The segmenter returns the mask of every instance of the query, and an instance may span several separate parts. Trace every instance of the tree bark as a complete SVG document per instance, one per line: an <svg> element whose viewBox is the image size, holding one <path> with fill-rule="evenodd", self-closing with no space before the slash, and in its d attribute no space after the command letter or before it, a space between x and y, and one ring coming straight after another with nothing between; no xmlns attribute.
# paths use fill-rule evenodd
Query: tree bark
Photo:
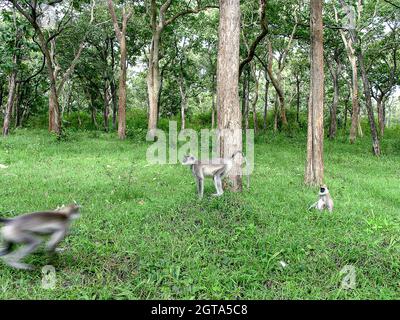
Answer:
<svg viewBox="0 0 400 320"><path fill-rule="evenodd" d="M299 117L300 107L300 81L299 74L296 74L296 108L296 121L299 125L300 123Z"/></svg>
<svg viewBox="0 0 400 320"><path fill-rule="evenodd" d="M212 111L211 118L211 128L214 129L215 127L216 110L215 95L215 75L213 75L212 82L212 89L211 87L212 95L212 108L211 113Z"/></svg>
<svg viewBox="0 0 400 320"><path fill-rule="evenodd" d="M9 80L8 92L9 90L8 97L5 112L2 132L3 136L7 136L9 133L10 124L11 120L11 117L14 101L16 89L16 85L17 71L16 67L14 67L13 72L12 70ZM13 59L16 63L16 55L14 52L14 57Z"/></svg>
<svg viewBox="0 0 400 320"><path fill-rule="evenodd" d="M307 159L305 177L305 183L308 185L320 185L323 183L324 175L323 150L324 129L323 124L324 87L324 72L323 49L323 23L322 18L323 0L311 0L310 28L311 32L311 81L308 118L307 151Z"/></svg>
<svg viewBox="0 0 400 320"><path fill-rule="evenodd" d="M265 79L265 83L264 100L264 107L263 124L263 128L265 132L267 129L267 121L268 103L268 97L269 85L268 72L266 69L264 72Z"/></svg>
<svg viewBox="0 0 400 320"><path fill-rule="evenodd" d="M330 64L328 58L327 60L330 73L332 78L332 82L334 91L332 104L329 109L330 111L330 116L329 133L328 135L330 139L335 139L337 132L337 112L339 101L339 78L341 70L341 64L338 51L335 51L334 58L334 63Z"/></svg>
<svg viewBox="0 0 400 320"><path fill-rule="evenodd" d="M253 122L254 133L257 133L258 127L257 116L257 112L256 108L258 100L259 94L259 78L256 73L256 69L254 65L255 64L251 64L251 68L253 79L254 77L255 84L254 93L254 97L252 102Z"/></svg>
<svg viewBox="0 0 400 320"><path fill-rule="evenodd" d="M120 76L119 80L118 103L118 135L120 139L126 139L126 106L127 94L126 90L127 70L127 57L126 36L127 24L131 17L133 12L131 11L127 13L124 7L122 13L122 27L120 28L115 12L113 2L112 0L108 0L108 6L111 17L113 22L115 34L118 41L120 45Z"/></svg>
<svg viewBox="0 0 400 320"><path fill-rule="evenodd" d="M185 117L185 111L187 108L187 100L185 88L185 84L184 82L182 66L181 67L181 71L179 79L179 87L181 99L181 130L184 130L186 126Z"/></svg>
<svg viewBox="0 0 400 320"><path fill-rule="evenodd" d="M280 83L279 79L274 76L272 68L273 56L271 41L268 41L268 50L269 54L268 65L268 74L278 96L280 108L280 114L282 122L283 127L287 127L288 125L286 114L285 100L284 93L280 85Z"/></svg>
<svg viewBox="0 0 400 320"><path fill-rule="evenodd" d="M385 124L384 107L383 100L382 96L378 96L376 100L377 104L378 122L378 123L380 135L382 138L384 134Z"/></svg>
<svg viewBox="0 0 400 320"><path fill-rule="evenodd" d="M150 50L148 71L147 80L148 93L149 103L149 111L148 130L152 130L157 128L158 117L158 113L160 82L159 57L159 49L160 43L161 31L155 31L153 34Z"/></svg>
<svg viewBox="0 0 400 320"><path fill-rule="evenodd" d="M147 88L149 105L148 120L148 130L153 130L157 128L158 118L159 110L158 112L159 101L160 79L160 69L159 65L160 57L160 51L161 35L166 26L171 24L180 17L189 14L198 13L209 8L214 8L217 6L210 5L193 9L190 8L186 10L177 13L169 19L166 18L166 14L172 4L172 0L166 0L161 6L159 10L157 10L157 4L155 0L151 0L150 9L150 15L152 34L148 63ZM200 4L199 0L198 4Z"/></svg>
<svg viewBox="0 0 400 320"><path fill-rule="evenodd" d="M220 17L218 35L219 33L217 72L218 130L219 153L221 157L226 158L231 157L236 151L242 151L242 116L240 108L238 91L239 69L240 26L240 0L220 0ZM242 186L241 167L236 162L228 175L228 180L232 191L242 191Z"/></svg>
<svg viewBox="0 0 400 320"><path fill-rule="evenodd" d="M104 107L103 114L104 124L104 128L105 132L108 132L109 130L109 93L108 88L109 90L108 82L106 79L104 82L103 94L104 98Z"/></svg>
<svg viewBox="0 0 400 320"><path fill-rule="evenodd" d="M111 68L112 72L110 84L111 94L112 104L113 108L112 109L113 113L112 118L112 126L113 130L115 130L117 126L116 121L117 123L117 109L118 101L116 93L116 87L114 75L115 65L115 63L114 42L112 38L110 38L111 62Z"/></svg>
<svg viewBox="0 0 400 320"><path fill-rule="evenodd" d="M360 67L361 74L363 83L364 94L366 101L366 105L368 116L370 127L372 142L372 150L374 155L379 156L381 153L380 147L380 143L377 130L375 123L374 114L372 105L371 92L371 88L365 67L363 53L359 50L358 55L358 60Z"/></svg>
<svg viewBox="0 0 400 320"><path fill-rule="evenodd" d="M9 133L10 124L13 107L16 91L17 81L17 77L19 58L20 41L21 35L18 29L16 21L16 13L14 8L13 13L15 32L14 48L15 50L13 54L13 68L10 75L9 80L7 105L6 105L4 117L3 128L2 132L3 136L7 136Z"/></svg>
<svg viewBox="0 0 400 320"><path fill-rule="evenodd" d="M349 35L347 39L343 30L344 29L339 29L339 31L346 49L347 55L351 66L352 74L352 115L350 131L350 138L349 136L350 143L354 143L356 139L359 119L359 113L360 111L358 97L358 74L356 56L356 52L354 46L356 41L355 34L350 31L355 29L355 18L350 7L341 1L342 8L344 9L348 21ZM336 8L334 5L335 17L336 23L339 23L339 20Z"/></svg>

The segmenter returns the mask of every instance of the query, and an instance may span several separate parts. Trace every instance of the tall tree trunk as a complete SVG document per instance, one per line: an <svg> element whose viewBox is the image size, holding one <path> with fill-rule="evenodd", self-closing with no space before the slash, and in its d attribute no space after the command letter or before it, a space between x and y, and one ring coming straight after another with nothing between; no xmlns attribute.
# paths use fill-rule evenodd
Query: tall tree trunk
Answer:
<svg viewBox="0 0 400 320"><path fill-rule="evenodd" d="M127 55L126 40L125 34L121 37L120 46L120 55L121 53L120 61L120 76L119 83L118 106L118 135L120 139L126 139L126 104L127 94L126 90L127 70L127 63L126 59Z"/></svg>
<svg viewBox="0 0 400 320"><path fill-rule="evenodd" d="M385 125L384 114L383 102L381 101L383 100L381 96L378 96L376 100L377 104L378 122L378 123L380 135L382 138L384 134Z"/></svg>
<svg viewBox="0 0 400 320"><path fill-rule="evenodd" d="M273 129L275 133L278 129L278 118L279 110L278 112L279 104L278 97L277 93L275 93L274 106L274 124Z"/></svg>
<svg viewBox="0 0 400 320"><path fill-rule="evenodd" d="M352 115L350 131L350 143L354 143L356 139L357 131L359 120L359 111L360 113L358 98L358 74L356 60L355 56L349 56L352 72Z"/></svg>
<svg viewBox="0 0 400 320"><path fill-rule="evenodd" d="M240 108L238 91L239 71L240 24L240 0L220 0L219 42L218 47L217 76L218 122L219 135L218 133L219 150L220 156L224 158L231 157L236 151L242 151L242 116ZM242 191L242 185L241 168L239 164L235 163L228 176L232 191Z"/></svg>
<svg viewBox="0 0 400 320"><path fill-rule="evenodd" d="M20 125L21 109L21 105L24 98L24 93L26 90L27 86L24 86L20 83L18 83L17 86L16 95L13 109L15 120L15 128L18 128Z"/></svg>
<svg viewBox="0 0 400 320"><path fill-rule="evenodd" d="M242 114L245 119L246 119L247 100L247 88L248 74L249 73L245 72L243 77L241 78L243 79L242 84Z"/></svg>
<svg viewBox="0 0 400 320"><path fill-rule="evenodd" d="M109 90L108 82L106 79L104 82L103 94L104 98L104 108L103 112L104 128L105 132L108 132L109 130L109 99L108 88Z"/></svg>
<svg viewBox="0 0 400 320"><path fill-rule="evenodd" d="M280 77L279 74L277 79L273 74L272 66L273 56L271 41L268 41L268 50L269 54L268 65L268 74L278 96L280 108L280 114L282 122L283 127L287 128L288 124L286 114L285 99L283 91L281 85L280 81Z"/></svg>
<svg viewBox="0 0 400 320"><path fill-rule="evenodd" d="M118 106L118 135L120 139L126 139L126 105L127 95L126 91L127 69L127 57L126 36L127 24L131 17L133 12L131 11L127 13L124 7L122 10L122 27L119 26L115 12L114 7L112 0L108 0L108 6L111 17L113 22L115 34L118 41L120 45L120 74L119 83Z"/></svg>
<svg viewBox="0 0 400 320"><path fill-rule="evenodd" d="M212 108L211 113L212 111L211 118L211 128L214 129L215 127L216 110L215 95L215 77L213 74L212 83L212 89L211 87L212 95Z"/></svg>
<svg viewBox="0 0 400 320"><path fill-rule="evenodd" d="M184 79L182 74L183 70L181 68L181 73L179 79L179 87L181 99L181 130L184 130L186 126L185 125L185 111L187 108L187 101L185 87Z"/></svg>
<svg viewBox="0 0 400 320"><path fill-rule="evenodd" d="M4 117L3 128L2 132L3 136L7 136L9 133L11 118L16 91L17 83L17 71L18 71L17 67L19 63L19 50L21 46L20 41L21 37L21 33L19 31L16 20L16 12L13 8L13 14L15 33L14 47L13 60L13 68L10 75L9 80L7 105L6 105Z"/></svg>
<svg viewBox="0 0 400 320"><path fill-rule="evenodd" d="M364 94L366 101L366 105L368 116L370 127L372 142L372 150L375 156L379 156L381 152L380 148L380 144L377 129L375 123L374 114L372 104L371 93L371 89L367 74L365 67L363 53L359 50L358 55L358 60L360 68L363 84Z"/></svg>
<svg viewBox="0 0 400 320"><path fill-rule="evenodd" d="M254 79L255 83L254 94L254 98L252 102L253 121L253 125L254 131L256 134L258 129L257 116L257 112L256 108L258 100L259 94L259 78L256 73L256 69L254 65L255 64L251 64L252 75Z"/></svg>
<svg viewBox="0 0 400 320"><path fill-rule="evenodd" d="M300 79L298 74L296 74L296 108L296 121L299 125L300 123L299 117L300 107Z"/></svg>
<svg viewBox="0 0 400 320"><path fill-rule="evenodd" d="M334 92L333 98L332 105L330 109L330 119L329 134L329 138L333 140L336 136L337 130L337 111L339 100L339 87L338 74L333 74L332 77Z"/></svg>
<svg viewBox="0 0 400 320"><path fill-rule="evenodd" d="M354 32L351 30L355 30L356 26L355 18L350 7L344 1L340 0L341 5L344 10L346 14L347 22L346 28L348 28L349 32L347 39L343 29L339 29L340 34L343 42L346 48L347 55L351 66L352 72L352 92L351 90L352 98L352 118L350 130L350 138L349 136L350 143L354 143L356 139L357 132L359 119L359 113L360 111L358 97L358 76L356 56L356 51L354 45L356 42L356 38ZM340 22L338 16L337 11L334 5L335 19L338 24Z"/></svg>
<svg viewBox="0 0 400 320"><path fill-rule="evenodd" d="M153 35L150 51L148 71L147 80L148 93L149 103L149 111L148 130L152 130L157 128L159 99L160 81L159 58L159 50L161 34L161 31L156 31Z"/></svg>
<svg viewBox="0 0 400 320"><path fill-rule="evenodd" d="M247 68L246 75L246 81L245 102L244 116L245 118L245 129L248 129L249 127L249 117L250 93L250 82L251 78L250 77L250 70L251 69Z"/></svg>
<svg viewBox="0 0 400 320"><path fill-rule="evenodd" d="M263 124L263 128L265 132L267 129L267 121L268 103L268 96L269 86L268 71L266 70L264 71L265 75L265 82L264 101L264 107Z"/></svg>
<svg viewBox="0 0 400 320"><path fill-rule="evenodd" d="M307 154L307 160L305 176L305 183L308 185L319 185L323 183L324 175L323 152L323 141L324 137L323 116L324 94L324 72L323 49L323 23L322 18L323 0L311 0L310 6L311 6L310 22L311 36L311 83L308 116Z"/></svg>
<svg viewBox="0 0 400 320"><path fill-rule="evenodd" d="M10 76L9 81L8 92L9 90L8 97L5 112L2 132L3 136L7 136L9 133L10 124L12 112L14 101L16 90L16 86L17 70L15 66ZM14 53L14 63L16 63L16 53Z"/></svg>
<svg viewBox="0 0 400 320"><path fill-rule="evenodd" d="M348 106L350 98L351 93L349 92L345 99L344 104L345 108L344 109L344 131L348 130L347 129L347 125L348 111Z"/></svg>
<svg viewBox="0 0 400 320"><path fill-rule="evenodd" d="M113 113L112 118L112 126L113 130L115 130L117 126L116 121L117 123L117 109L118 101L116 93L116 87L114 74L115 66L114 42L112 38L110 38L111 62L111 68L112 72L110 84L112 103L113 108L112 109Z"/></svg>

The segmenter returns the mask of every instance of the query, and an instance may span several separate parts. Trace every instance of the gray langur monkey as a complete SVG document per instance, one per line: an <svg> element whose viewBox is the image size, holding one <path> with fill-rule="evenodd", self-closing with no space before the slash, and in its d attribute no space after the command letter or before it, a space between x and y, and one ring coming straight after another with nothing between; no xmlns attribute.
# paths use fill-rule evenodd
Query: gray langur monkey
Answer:
<svg viewBox="0 0 400 320"><path fill-rule="evenodd" d="M329 191L326 185L322 185L320 188L319 195L319 200L311 206L310 206L309 210L313 208L315 208L319 210L320 211L324 211L322 210L326 209L330 212L334 211L333 210L334 204Z"/></svg>
<svg viewBox="0 0 400 320"><path fill-rule="evenodd" d="M43 240L42 237L48 235L50 236L46 246L48 252L55 252L57 246L65 237L70 227L71 221L79 217L79 212L80 206L74 204L52 211L36 212L18 216L14 218L0 218L0 222L5 224L0 231L4 243L4 247L0 249L0 256L4 256L3 259L5 263L12 267L19 269L33 269L30 265L21 262L22 259L36 250ZM12 247L16 244L23 245L17 250L12 253Z"/></svg>
<svg viewBox="0 0 400 320"><path fill-rule="evenodd" d="M250 185L247 160L244 155L241 151L236 151L231 157L227 159L221 158L214 158L210 160L198 160L195 156L191 155L187 155L183 157L182 165L190 166L193 175L196 181L197 191L200 199L202 198L204 193L204 181L205 177L212 177L213 179L216 190L215 196L223 196L222 180L227 173L232 169L233 165L233 161L235 157L238 153L241 153L245 161L247 168L247 175L248 183L248 189Z"/></svg>

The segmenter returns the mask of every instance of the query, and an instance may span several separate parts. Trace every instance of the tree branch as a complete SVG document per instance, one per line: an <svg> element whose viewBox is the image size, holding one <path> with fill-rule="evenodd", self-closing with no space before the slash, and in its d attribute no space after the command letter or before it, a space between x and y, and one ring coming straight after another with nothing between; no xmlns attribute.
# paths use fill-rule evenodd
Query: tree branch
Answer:
<svg viewBox="0 0 400 320"><path fill-rule="evenodd" d="M114 8L113 2L112 0L108 0L108 6L111 17L112 18L113 24L117 39L120 43L121 40L121 31L119 26L118 23L116 15Z"/></svg>
<svg viewBox="0 0 400 320"><path fill-rule="evenodd" d="M185 15L190 14L195 14L208 9L217 8L219 9L219 6L215 5L208 5L201 8L199 7L195 9L188 9L179 13L167 20L165 21L164 19L163 27L164 27L172 23L178 18ZM161 9L160 11L160 19L161 17Z"/></svg>
<svg viewBox="0 0 400 320"><path fill-rule="evenodd" d="M267 34L268 32L267 24L265 20L266 16L265 12L266 10L266 0L259 0L260 16L260 23L262 31L261 32L256 38L248 49L248 54L246 58L240 63L239 68L239 77L240 77L243 71L244 66L250 62L251 62L254 57L256 49L258 45L264 38Z"/></svg>
<svg viewBox="0 0 400 320"><path fill-rule="evenodd" d="M399 9L400 9L400 5L398 5L388 0L384 0L384 2L385 2Z"/></svg>

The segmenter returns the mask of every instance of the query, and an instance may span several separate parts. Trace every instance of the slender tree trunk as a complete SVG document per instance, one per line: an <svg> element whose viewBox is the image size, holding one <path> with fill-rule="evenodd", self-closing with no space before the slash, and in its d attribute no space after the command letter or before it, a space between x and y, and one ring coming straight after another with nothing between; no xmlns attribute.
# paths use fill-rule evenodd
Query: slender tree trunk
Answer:
<svg viewBox="0 0 400 320"><path fill-rule="evenodd" d="M278 118L279 110L278 112L279 104L278 97L277 93L275 93L274 108L274 124L273 129L275 133L278 129Z"/></svg>
<svg viewBox="0 0 400 320"><path fill-rule="evenodd" d="M16 85L17 71L16 66L11 73L9 81L8 92L9 90L8 97L5 112L2 132L3 136L7 136L9 133L10 124L15 95L16 91ZM16 64L16 54L14 54L14 58L13 58Z"/></svg>
<svg viewBox="0 0 400 320"><path fill-rule="evenodd" d="M113 107L112 112L113 110L112 121L112 127L115 131L117 124L116 125L117 120L117 109L118 101L116 93L116 87L114 74L115 66L114 42L112 38L110 38L111 59L111 65L112 73L110 85L111 91L112 105Z"/></svg>
<svg viewBox="0 0 400 320"><path fill-rule="evenodd" d="M246 73L246 78L245 105L244 113L245 121L245 129L248 129L249 127L249 114L250 96L250 79L251 81L250 75L250 71L248 67Z"/></svg>
<svg viewBox="0 0 400 320"><path fill-rule="evenodd" d="M268 49L269 53L268 66L268 74L278 96L280 108L282 124L285 129L288 125L286 114L285 99L283 91L281 87L280 78L279 74L277 79L273 74L272 65L273 57L272 46L270 41L268 41Z"/></svg>
<svg viewBox="0 0 400 320"><path fill-rule="evenodd" d="M159 99L160 81L159 58L159 47L160 43L161 31L156 31L153 35L150 51L148 72L147 79L148 94L149 102L149 111L148 130L152 130L157 128Z"/></svg>
<svg viewBox="0 0 400 320"><path fill-rule="evenodd" d="M344 109L344 129L345 131L347 130L347 126L348 110L348 106L350 98L350 91L348 95L347 95L345 100L344 103L345 108Z"/></svg>
<svg viewBox="0 0 400 320"><path fill-rule="evenodd" d="M358 91L358 76L356 56L356 51L353 45L356 43L356 39L354 31L356 27L355 17L351 14L352 10L350 8L345 2L340 0L341 5L346 14L347 22L346 28L348 29L348 37L346 38L345 32L341 29L339 29L340 34L343 42L346 48L347 55L351 66L352 72L352 92L351 90L352 98L352 118L350 130L350 138L349 136L350 143L354 143L356 139L357 132L359 119L359 115L360 109L359 110ZM337 11L334 5L335 19L338 24L340 22L338 16Z"/></svg>
<svg viewBox="0 0 400 320"><path fill-rule="evenodd" d="M219 135L218 133L219 150L220 156L224 158L231 157L236 151L242 151L242 114L240 109L238 89L239 73L240 22L240 0L220 0L219 42L218 49L217 75L218 123ZM240 164L235 163L228 176L232 191L242 191L242 181Z"/></svg>
<svg viewBox="0 0 400 320"><path fill-rule="evenodd" d="M299 125L300 123L299 117L300 107L300 79L298 74L296 74L296 107L297 105L296 112L296 121Z"/></svg>
<svg viewBox="0 0 400 320"><path fill-rule="evenodd" d="M26 90L26 86L24 86L20 83L18 83L17 86L16 95L13 109L15 120L15 128L17 128L20 126L21 106L22 102L24 98L24 93Z"/></svg>
<svg viewBox="0 0 400 320"><path fill-rule="evenodd" d="M360 50L358 53L358 58L363 84L364 91L364 95L366 100L366 105L368 116L370 127L372 142L372 148L374 155L379 156L381 152L380 148L380 144L377 129L375 123L374 114L372 104L371 93L371 89L367 74L364 63L364 59L363 55Z"/></svg>
<svg viewBox="0 0 400 320"><path fill-rule="evenodd" d="M265 82L264 101L264 107L263 124L263 128L265 132L267 129L267 121L268 103L268 97L269 85L268 72L269 71L265 70Z"/></svg>
<svg viewBox="0 0 400 320"><path fill-rule="evenodd" d="M108 0L108 6L110 14L112 18L115 33L118 41L120 45L120 74L119 83L118 106L118 135L120 139L126 139L126 108L127 94L126 90L127 70L127 58L126 35L127 25L132 15L132 12L126 12L125 8L122 9L122 28L119 27L112 0Z"/></svg>
<svg viewBox="0 0 400 320"><path fill-rule="evenodd" d="M385 125L384 114L383 102L381 101L383 100L381 96L378 96L376 100L377 104L378 122L378 123L380 135L382 138L384 134Z"/></svg>
<svg viewBox="0 0 400 320"><path fill-rule="evenodd" d="M182 71L181 69L181 72L179 80L179 87L181 98L181 130L184 130L186 126L185 119L185 111L187 108L187 101L185 87Z"/></svg>
<svg viewBox="0 0 400 320"><path fill-rule="evenodd" d="M253 121L253 125L254 131L256 134L258 129L257 114L257 110L256 110L259 94L259 78L257 77L256 70L254 65L251 65L252 75L254 79L255 83L254 94L254 98L252 102Z"/></svg>
<svg viewBox="0 0 400 320"><path fill-rule="evenodd" d="M211 113L212 111L211 118L211 128L214 129L215 127L216 111L215 94L215 77L213 74L212 85L212 89L211 87L212 95L212 108Z"/></svg>
<svg viewBox="0 0 400 320"><path fill-rule="evenodd" d="M108 132L109 130L109 96L108 91L109 87L108 84L108 80L104 81L103 95L104 97L104 107L103 114L104 124L104 128L105 132Z"/></svg>
<svg viewBox="0 0 400 320"><path fill-rule="evenodd" d="M357 131L359 120L359 114L358 89L358 74L356 60L355 56L349 56L352 72L352 117L350 131L350 143L354 143L356 139Z"/></svg>
<svg viewBox="0 0 400 320"><path fill-rule="evenodd" d="M339 87L338 74L333 74L332 77L334 92L332 105L330 109L330 119L329 134L329 138L333 140L336 136L337 130L337 111L339 100Z"/></svg>
<svg viewBox="0 0 400 320"><path fill-rule="evenodd" d="M126 59L127 55L126 46L126 39L125 34L121 37L120 48L121 55L120 62L120 77L119 81L118 114L118 135L120 139L126 139L126 104L127 94L126 90L127 70L127 63Z"/></svg>
<svg viewBox="0 0 400 320"><path fill-rule="evenodd" d="M324 129L323 124L324 87L324 72L323 49L323 23L322 18L323 0L311 0L310 28L311 30L311 81L309 105L308 116L307 154L307 160L305 176L305 183L308 185L319 185L323 183L324 175L323 150Z"/></svg>

